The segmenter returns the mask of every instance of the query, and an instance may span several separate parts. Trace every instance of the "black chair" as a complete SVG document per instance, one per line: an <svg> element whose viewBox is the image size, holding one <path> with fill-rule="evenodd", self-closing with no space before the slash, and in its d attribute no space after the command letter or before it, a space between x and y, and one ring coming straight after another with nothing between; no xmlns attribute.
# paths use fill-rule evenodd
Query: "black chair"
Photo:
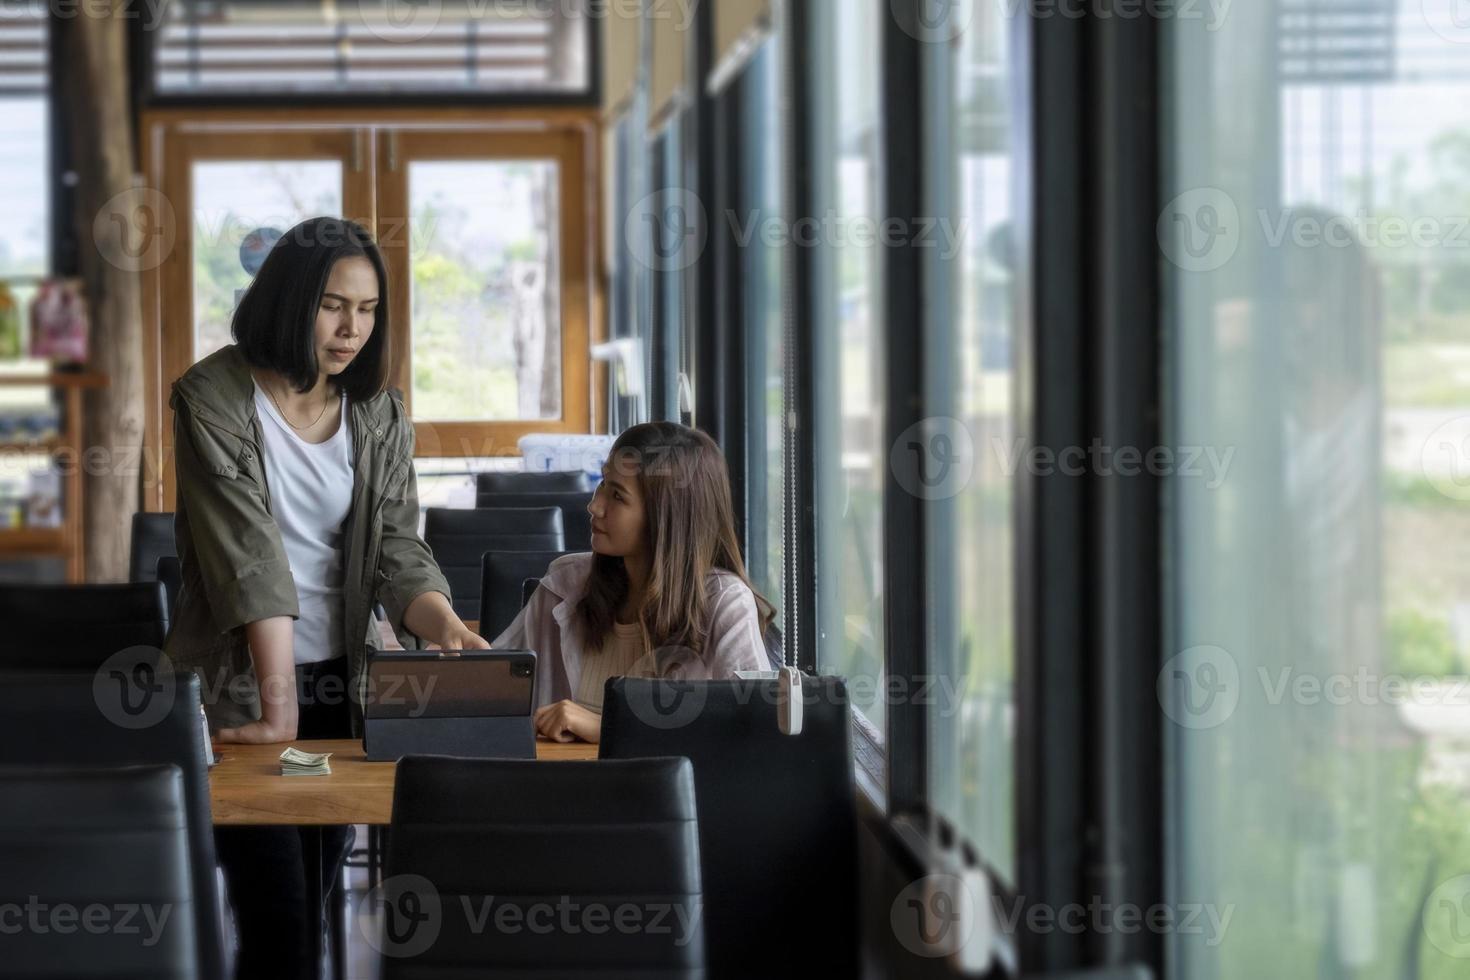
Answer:
<svg viewBox="0 0 1470 980"><path fill-rule="evenodd" d="M565 541L563 547L572 552L583 552L591 550L591 518L587 511L592 496L591 492L541 493L477 493L476 509L518 508L556 506L562 510Z"/></svg>
<svg viewBox="0 0 1470 980"><path fill-rule="evenodd" d="M549 504L502 510L428 508L426 512L424 539L450 586L454 611L464 620L480 619L481 572L482 556L488 551L542 551L563 549L562 511Z"/></svg>
<svg viewBox="0 0 1470 980"><path fill-rule="evenodd" d="M165 586L165 609L169 623L173 621L178 595L181 588L182 580L181 562L177 556L165 556L158 559L156 574L156 579Z"/></svg>
<svg viewBox="0 0 1470 980"><path fill-rule="evenodd" d="M383 980L435 980L476 976L555 977L566 980L620 977L701 978L707 976L699 910L702 903L693 774L686 759L647 759L617 762L546 762L432 757L407 757L398 764L384 884ZM432 935L414 928L437 905ZM516 926L498 914L507 906L519 906ZM594 909L603 926L589 930Z"/></svg>
<svg viewBox="0 0 1470 980"><path fill-rule="evenodd" d="M129 568L129 582L154 581L159 558L177 556L174 525L174 514L170 512L134 513L132 520Z"/></svg>
<svg viewBox="0 0 1470 980"><path fill-rule="evenodd" d="M783 736L778 727L775 681L680 682L629 678L610 679L605 692L599 755L600 759L682 755L692 760L699 811L709 978L772 976L859 976L856 829L849 703L843 681L832 677L806 677L802 734Z"/></svg>
<svg viewBox="0 0 1470 980"><path fill-rule="evenodd" d="M166 592L162 583L152 581L122 584L86 585L0 585L0 622L5 622L6 642L0 646L0 669L80 670L95 671L113 654L130 647L144 646L161 651L167 632Z"/></svg>
<svg viewBox="0 0 1470 980"><path fill-rule="evenodd" d="M488 551L483 555L481 578L479 635L492 641L512 623L529 596L523 587L529 578L538 582L553 561L570 552L550 550L530 552L502 551Z"/></svg>
<svg viewBox="0 0 1470 980"><path fill-rule="evenodd" d="M224 958L206 755L208 749L201 726L199 678L192 674L155 674L143 670L107 676L39 673L0 673L0 765L103 766L172 765L181 769L193 894L193 914L199 968L190 974L213 980L225 976ZM111 857L115 864L132 869L134 858L124 848ZM170 974L144 971L135 975L164 976Z"/></svg>
<svg viewBox="0 0 1470 980"><path fill-rule="evenodd" d="M553 471L549 472L483 472L476 475L476 495L506 493L542 493L551 492L590 493L592 489L590 477L583 471Z"/></svg>
<svg viewBox="0 0 1470 980"><path fill-rule="evenodd" d="M58 767L0 767L0 867L5 868L0 901L36 904L43 923L59 906L72 909L70 928L11 929L0 944L4 976L58 980L147 977L194 978L200 975L193 921L194 901L182 776L177 765L157 765L105 769Z"/></svg>

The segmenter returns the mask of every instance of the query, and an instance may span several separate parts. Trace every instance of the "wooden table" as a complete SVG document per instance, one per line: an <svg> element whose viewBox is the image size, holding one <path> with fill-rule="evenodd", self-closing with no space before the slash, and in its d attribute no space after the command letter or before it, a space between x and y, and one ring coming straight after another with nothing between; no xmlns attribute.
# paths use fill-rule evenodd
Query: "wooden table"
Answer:
<svg viewBox="0 0 1470 980"><path fill-rule="evenodd" d="M390 821L397 764L367 761L360 740L297 741L294 745L306 752L331 752L329 776L281 776L279 757L285 745L255 745L215 744L222 760L210 770L210 791L213 822L217 825L287 825L310 826L358 824L387 825ZM580 742L558 743L537 738L537 759L543 761L596 760L598 745Z"/></svg>
<svg viewBox="0 0 1470 980"><path fill-rule="evenodd" d="M281 776L279 757L285 746L281 744L258 745L214 744L221 761L209 770L210 794L214 825L292 825L319 828L305 838L305 867L319 869L307 878L307 908L320 907L325 890L320 874L321 826L367 824L374 835L374 825L390 824L397 763L367 761L360 739L302 740L292 744L306 752L331 752L329 776ZM537 738L537 760L545 761L597 759L598 746L587 742L560 743ZM329 917L333 939L332 973L339 980L345 977L346 902L342 899ZM313 930L311 944L313 963L322 961L321 933Z"/></svg>

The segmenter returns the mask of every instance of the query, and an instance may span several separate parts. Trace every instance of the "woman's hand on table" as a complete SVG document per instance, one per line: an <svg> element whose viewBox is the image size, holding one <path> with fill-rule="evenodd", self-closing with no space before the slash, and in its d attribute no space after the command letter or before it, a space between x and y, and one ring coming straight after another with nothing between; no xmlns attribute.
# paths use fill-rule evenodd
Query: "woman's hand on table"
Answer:
<svg viewBox="0 0 1470 980"><path fill-rule="evenodd" d="M287 725L285 722L271 722L263 719L235 728L220 729L215 736L216 741L223 744L265 744L294 741L297 736L297 719L293 716Z"/></svg>
<svg viewBox="0 0 1470 980"><path fill-rule="evenodd" d="M537 734L558 742L570 742L578 740L595 743L600 739L601 715L572 700L563 700L540 707L535 713L534 722Z"/></svg>

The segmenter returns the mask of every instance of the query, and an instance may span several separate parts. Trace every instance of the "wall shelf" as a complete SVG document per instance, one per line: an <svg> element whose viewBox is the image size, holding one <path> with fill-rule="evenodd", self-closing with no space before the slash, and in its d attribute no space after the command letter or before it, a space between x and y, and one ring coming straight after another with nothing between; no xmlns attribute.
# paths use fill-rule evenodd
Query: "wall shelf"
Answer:
<svg viewBox="0 0 1470 980"><path fill-rule="evenodd" d="M60 435L52 439L32 441L0 441L0 452L51 454L69 451L72 456L71 465L62 475L63 525L56 528L0 528L0 560L54 556L66 560L68 581L75 584L83 582L85 575L82 528L84 509L82 467L78 464L83 452L83 395L86 390L104 387L109 383L106 375L91 371L62 371L44 373L0 372L0 387L28 386L52 388L62 401L63 425Z"/></svg>

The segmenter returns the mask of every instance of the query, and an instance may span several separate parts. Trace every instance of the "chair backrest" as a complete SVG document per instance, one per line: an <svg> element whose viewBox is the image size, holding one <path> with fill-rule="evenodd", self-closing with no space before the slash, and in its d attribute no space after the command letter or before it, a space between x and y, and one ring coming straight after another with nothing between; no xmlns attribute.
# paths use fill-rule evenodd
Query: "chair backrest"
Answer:
<svg viewBox="0 0 1470 980"><path fill-rule="evenodd" d="M156 579L165 586L165 609L169 623L173 622L178 595L182 584L182 574L180 558L174 556L165 556L159 558L156 571Z"/></svg>
<svg viewBox="0 0 1470 980"><path fill-rule="evenodd" d="M548 472L483 472L476 475L476 495L502 493L533 493L556 492L589 493L592 489L590 477L584 471L552 471Z"/></svg>
<svg viewBox="0 0 1470 980"><path fill-rule="evenodd" d="M161 651L167 631L165 587L156 581L119 584L81 585L0 585L0 623L4 623L6 641L0 645L0 669L23 669L96 671L112 654L129 647L148 646Z"/></svg>
<svg viewBox="0 0 1470 980"><path fill-rule="evenodd" d="M627 678L610 679L605 694L599 755L603 760L678 755L692 760L699 812L709 978L746 978L756 976L858 976L858 933L856 827L849 702L843 681L834 677L806 678L802 733L783 736L778 727L775 681L686 682Z"/></svg>
<svg viewBox="0 0 1470 980"><path fill-rule="evenodd" d="M105 769L60 767L0 767L0 867L4 868L4 900L35 905L42 928L9 929L2 945L5 976L30 978L200 977L193 921L194 908L181 773L175 765ZM56 927L58 912L68 909L70 926Z"/></svg>
<svg viewBox="0 0 1470 980"><path fill-rule="evenodd" d="M514 621L526 598L524 587L527 579L533 578L539 582L552 562L568 553L556 550L534 552L488 551L484 553L482 561L479 628L479 634L491 642Z"/></svg>
<svg viewBox="0 0 1470 980"><path fill-rule="evenodd" d="M129 582L154 581L158 560L163 557L177 557L174 526L174 514L170 512L138 512L132 518L129 570Z"/></svg>
<svg viewBox="0 0 1470 980"><path fill-rule="evenodd" d="M493 509L556 506L562 510L565 539L564 547L569 551L582 552L591 550L591 518L587 511L592 496L591 492L541 493L478 493L476 503L476 509Z"/></svg>
<svg viewBox="0 0 1470 980"><path fill-rule="evenodd" d="M487 551L534 551L559 550L564 547L562 511L549 503L507 510L428 508L426 512L424 539L450 585L454 610L462 619L476 620L480 618L481 573L482 557Z"/></svg>
<svg viewBox="0 0 1470 980"><path fill-rule="evenodd" d="M206 753L200 715L200 680L192 673L170 674L165 666L163 673L138 672L94 677L80 674L0 673L0 765L102 766L175 765L182 771L184 810L193 887L193 910L197 936L198 976L212 980L225 974ZM133 857L124 853L117 858L120 867L134 868ZM135 975L167 975L144 971Z"/></svg>
<svg viewBox="0 0 1470 980"><path fill-rule="evenodd" d="M404 758L398 765L384 882L383 980L508 976L701 978L706 975L700 911L702 903L693 776L686 759L645 759L613 763L512 761L421 756ZM427 932L413 926L435 907L439 910Z"/></svg>

